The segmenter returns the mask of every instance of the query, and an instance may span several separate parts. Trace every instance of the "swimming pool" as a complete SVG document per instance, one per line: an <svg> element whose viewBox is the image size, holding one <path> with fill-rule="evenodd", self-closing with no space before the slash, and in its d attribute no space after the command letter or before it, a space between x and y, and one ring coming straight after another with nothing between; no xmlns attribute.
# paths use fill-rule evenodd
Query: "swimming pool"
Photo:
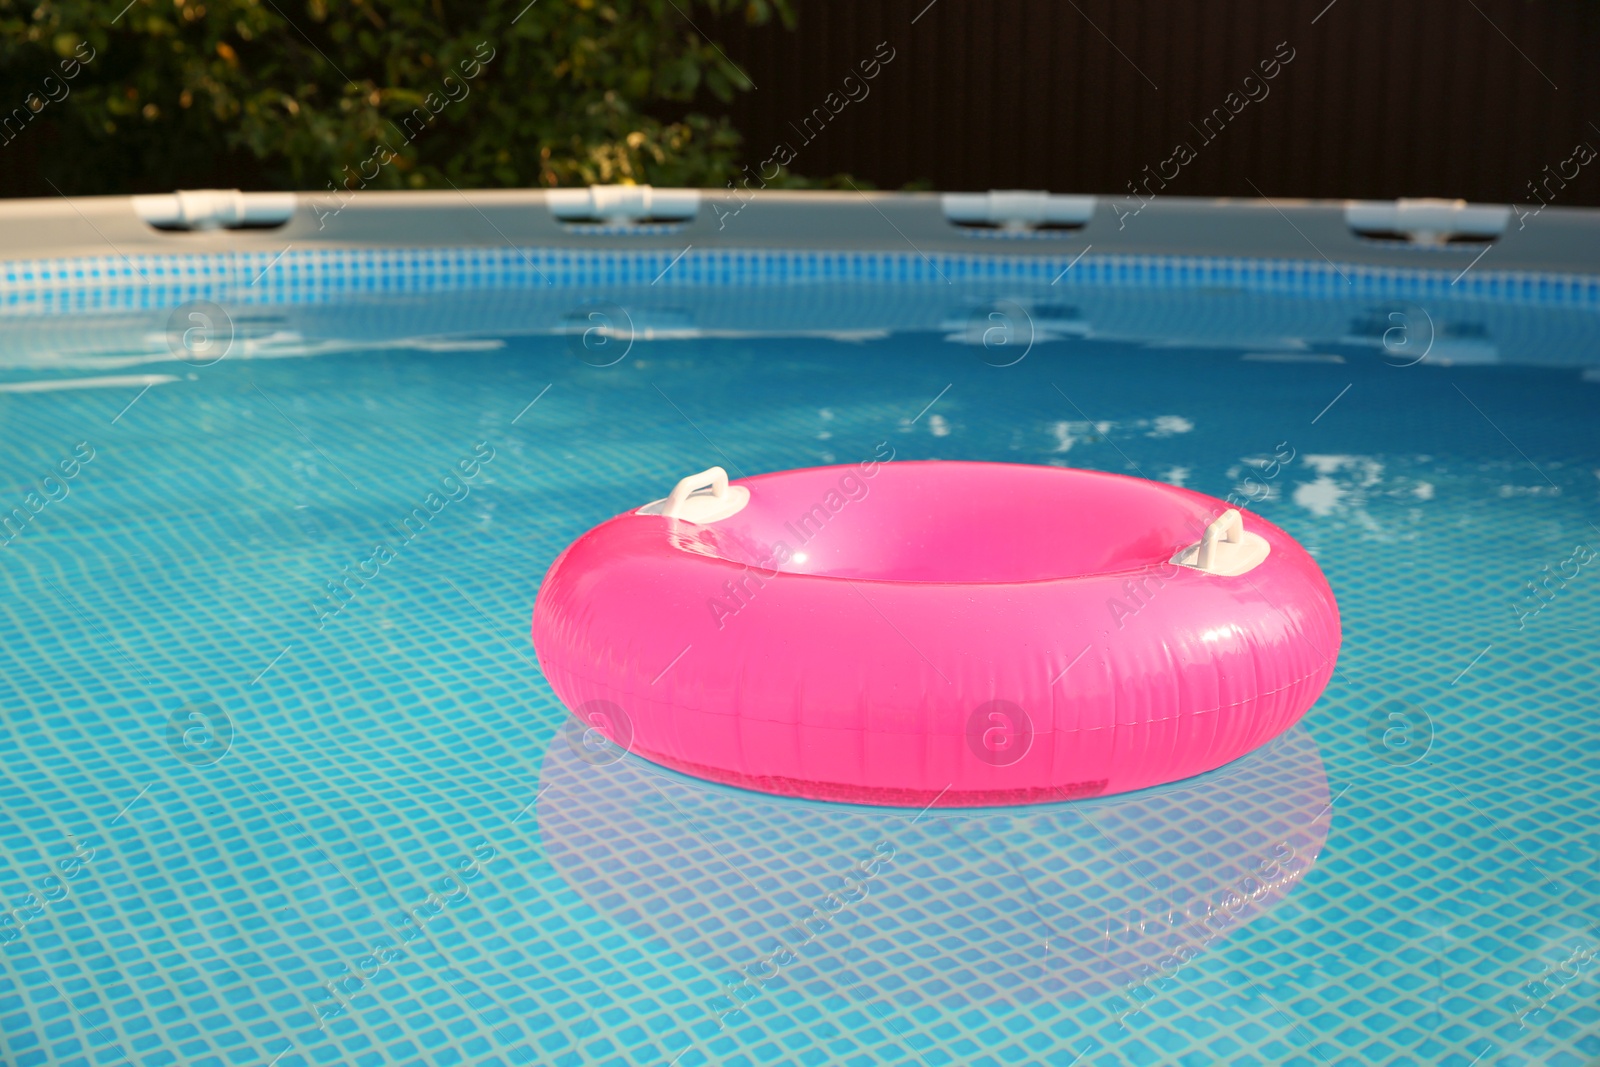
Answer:
<svg viewBox="0 0 1600 1067"><path fill-rule="evenodd" d="M1599 731L1595 724L1600 468L1600 289L1591 276L1406 268L1300 260L1010 254L972 251L389 249L119 257L12 269L4 295L0 406L5 422L4 774L0 1021L7 1064L298 1064L1590 1064L1600 1053ZM876 809L791 801L707 785L585 742L540 676L527 635L537 584L555 554L583 530L716 462L735 475L865 458L885 444L897 459L980 459L1114 470L1245 500L1312 551L1338 595L1346 633L1335 680L1301 725L1256 753L1200 778L1104 800L994 810Z"/></svg>

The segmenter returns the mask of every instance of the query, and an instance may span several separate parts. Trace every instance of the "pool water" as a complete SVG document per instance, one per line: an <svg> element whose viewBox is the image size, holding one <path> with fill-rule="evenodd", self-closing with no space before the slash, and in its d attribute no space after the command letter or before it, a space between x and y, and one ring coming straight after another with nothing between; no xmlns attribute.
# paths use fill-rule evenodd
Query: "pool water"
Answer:
<svg viewBox="0 0 1600 1067"><path fill-rule="evenodd" d="M1369 279L1361 295L1049 280L1066 258L1031 278L917 278L790 286L550 282L293 300L236 286L110 301L98 310L12 303L0 355L3 505L0 778L0 1060L8 1064L1156 1064L1590 1064L1600 1057L1600 746L1595 649L1600 646L1600 301L1465 295ZM527 634L533 599L549 562L577 534L714 463L740 475L870 458L885 444L897 459L974 459L1106 469L1245 500L1313 553L1340 600L1345 639L1333 683L1299 726L1259 751L1203 777L1125 796L1012 809L874 809L786 800L703 784L585 741L541 677ZM170 342L202 295L232 342Z"/></svg>

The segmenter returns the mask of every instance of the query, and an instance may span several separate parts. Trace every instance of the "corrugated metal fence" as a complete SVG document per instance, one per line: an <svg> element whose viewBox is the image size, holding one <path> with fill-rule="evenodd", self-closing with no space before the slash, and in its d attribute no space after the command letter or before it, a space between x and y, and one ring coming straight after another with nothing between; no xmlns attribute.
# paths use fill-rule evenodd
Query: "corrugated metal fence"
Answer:
<svg viewBox="0 0 1600 1067"><path fill-rule="evenodd" d="M1374 198L1438 196L1505 202L1541 198L1567 205L1600 204L1600 158L1584 161L1579 142L1600 151L1600 2L1593 0L948 0L801 1L797 32L748 28L732 18L706 27L758 86L732 108L746 136L750 169L790 151L796 172L818 177L844 171L887 188L922 179L944 189L1030 188L1116 194L1155 179L1169 195Z"/></svg>

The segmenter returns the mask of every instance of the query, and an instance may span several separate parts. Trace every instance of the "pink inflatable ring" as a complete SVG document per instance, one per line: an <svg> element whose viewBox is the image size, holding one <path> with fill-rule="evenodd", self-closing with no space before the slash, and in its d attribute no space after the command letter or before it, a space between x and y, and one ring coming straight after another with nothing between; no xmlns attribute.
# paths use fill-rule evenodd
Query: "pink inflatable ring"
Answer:
<svg viewBox="0 0 1600 1067"><path fill-rule="evenodd" d="M681 772L737 787L801 797L914 807L1012 804L1113 794L1180 779L1218 767L1265 743L1297 722L1323 690L1333 670L1341 633L1335 598L1312 558L1280 528L1193 491L1119 475L1049 467L967 462L874 462L765 474L731 485L720 467L681 481L668 498L613 518L584 534L554 561L536 599L531 637L554 692L578 715L568 738L601 762L627 751Z"/></svg>

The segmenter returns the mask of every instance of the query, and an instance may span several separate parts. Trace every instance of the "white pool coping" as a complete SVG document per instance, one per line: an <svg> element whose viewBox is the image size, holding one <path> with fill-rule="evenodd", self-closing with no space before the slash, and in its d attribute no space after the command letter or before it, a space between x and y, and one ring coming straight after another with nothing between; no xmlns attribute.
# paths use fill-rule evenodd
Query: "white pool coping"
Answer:
<svg viewBox="0 0 1600 1067"><path fill-rule="evenodd" d="M388 192L296 193L289 220L278 228L165 231L149 225L135 213L132 196L0 200L0 263L101 256L276 254L285 249L520 248L626 251L778 249L1010 256L1219 256L1303 260L1454 272L1482 263L1495 270L1600 275L1600 209L1514 206L1504 233L1490 244L1468 243L1427 246L1363 238L1352 231L1346 217L1351 201L1098 197L1082 228L1016 232L966 229L947 220L940 193L739 191L701 189L698 213L680 224L617 227L572 225L554 217L546 190Z"/></svg>

